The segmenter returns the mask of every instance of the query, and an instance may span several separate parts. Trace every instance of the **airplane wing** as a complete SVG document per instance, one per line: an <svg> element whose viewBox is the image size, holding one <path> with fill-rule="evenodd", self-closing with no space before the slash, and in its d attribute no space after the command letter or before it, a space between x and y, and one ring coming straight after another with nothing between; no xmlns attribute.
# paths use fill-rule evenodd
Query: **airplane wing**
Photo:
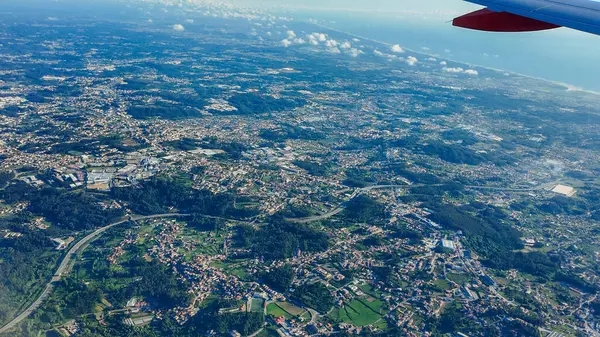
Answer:
<svg viewBox="0 0 600 337"><path fill-rule="evenodd" d="M488 7L453 19L454 26L477 30L497 32L519 32L545 30L561 27L566 27L594 34L600 35L600 2L585 0L467 0L465 1Z"/></svg>

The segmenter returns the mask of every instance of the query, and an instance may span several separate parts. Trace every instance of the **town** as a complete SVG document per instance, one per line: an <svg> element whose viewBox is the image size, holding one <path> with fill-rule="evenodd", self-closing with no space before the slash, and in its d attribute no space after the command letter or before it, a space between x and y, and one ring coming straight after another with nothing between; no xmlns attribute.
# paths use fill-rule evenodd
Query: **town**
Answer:
<svg viewBox="0 0 600 337"><path fill-rule="evenodd" d="M347 336L600 336L599 270L600 173L597 128L600 123L598 96L537 79L464 64L359 37L283 15L216 4L180 7L177 1L163 1L122 9L129 17L105 21L86 16L73 17L68 25L52 14L27 19L25 13L0 13L4 27L0 33L0 250L0 336Z"/></svg>

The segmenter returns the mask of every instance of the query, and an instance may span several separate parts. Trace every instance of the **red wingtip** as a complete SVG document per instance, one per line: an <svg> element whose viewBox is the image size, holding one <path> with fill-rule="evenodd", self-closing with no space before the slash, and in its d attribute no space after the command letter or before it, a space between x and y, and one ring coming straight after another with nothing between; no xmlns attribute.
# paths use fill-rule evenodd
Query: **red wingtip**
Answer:
<svg viewBox="0 0 600 337"><path fill-rule="evenodd" d="M529 18L506 12L495 12L486 8L462 16L454 19L453 21L453 25L459 27L483 31L500 32L523 32L544 30L558 28L559 26L545 22Z"/></svg>

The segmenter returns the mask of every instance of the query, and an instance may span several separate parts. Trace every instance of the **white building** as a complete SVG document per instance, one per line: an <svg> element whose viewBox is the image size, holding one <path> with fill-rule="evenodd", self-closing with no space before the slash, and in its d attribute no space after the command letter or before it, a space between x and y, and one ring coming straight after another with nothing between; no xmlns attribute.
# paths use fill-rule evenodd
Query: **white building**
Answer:
<svg viewBox="0 0 600 337"><path fill-rule="evenodd" d="M576 192L576 191L573 187L559 184L552 189L552 192L564 195L568 197L572 197Z"/></svg>
<svg viewBox="0 0 600 337"><path fill-rule="evenodd" d="M443 248L445 248L449 249L454 250L455 248L454 242L450 240L442 239L441 242Z"/></svg>

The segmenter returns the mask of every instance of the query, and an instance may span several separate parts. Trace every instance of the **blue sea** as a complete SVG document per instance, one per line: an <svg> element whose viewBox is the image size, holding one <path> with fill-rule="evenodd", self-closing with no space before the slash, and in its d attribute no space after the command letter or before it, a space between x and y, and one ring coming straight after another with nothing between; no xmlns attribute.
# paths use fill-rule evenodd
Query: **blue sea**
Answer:
<svg viewBox="0 0 600 337"><path fill-rule="evenodd" d="M316 15L311 12L310 17L318 20L327 26L350 33L389 43L398 44L402 47L416 51L434 54L457 61L514 72L564 83L588 90L600 91L600 36L583 33L564 28L550 31L527 33L488 33L457 28L442 20L424 20L373 14L346 13L330 14L320 13Z"/></svg>
<svg viewBox="0 0 600 337"><path fill-rule="evenodd" d="M396 15L392 13L370 12L366 13L342 11L311 11L309 12L295 12L296 16L306 19L317 19L319 23L338 30L401 46L405 48L461 62L504 70L572 85L581 88L600 92L600 36L579 32L564 28L550 31L529 33L492 33L473 31L454 27L447 21L453 18L440 15L436 18L423 18L416 15ZM69 7L59 6L54 2L32 0L28 2L14 2L6 4L2 10L21 9L29 7L43 18L49 15L46 9L50 9L54 12L67 10L71 12L79 10L88 16L105 15L112 17L125 16L135 11L135 7L109 6L92 2L74 2L68 0Z"/></svg>

